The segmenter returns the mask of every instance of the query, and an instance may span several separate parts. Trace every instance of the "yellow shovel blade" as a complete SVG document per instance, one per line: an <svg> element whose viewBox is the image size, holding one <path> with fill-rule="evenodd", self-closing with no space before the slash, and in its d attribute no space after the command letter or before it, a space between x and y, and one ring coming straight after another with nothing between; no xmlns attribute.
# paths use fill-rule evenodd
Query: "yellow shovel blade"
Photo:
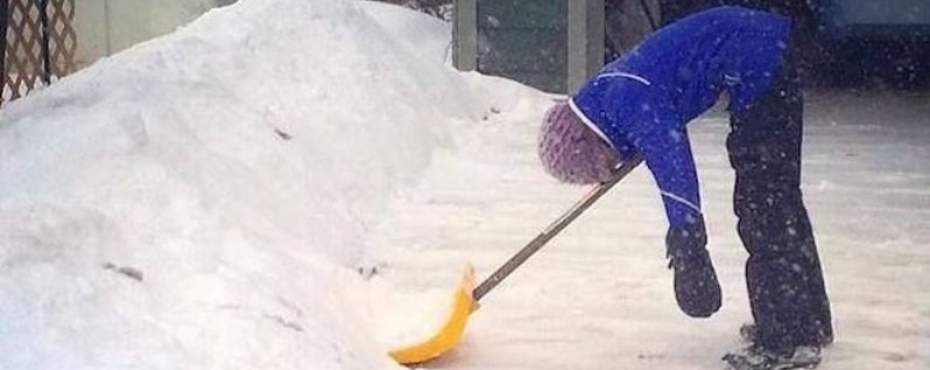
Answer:
<svg viewBox="0 0 930 370"><path fill-rule="evenodd" d="M461 341L468 318L471 312L477 309L477 304L474 300L472 294L475 284L475 274L472 265L467 265L455 293L453 310L446 321L436 334L422 342L413 344L390 351L390 356L402 364L414 364L426 362L453 348Z"/></svg>

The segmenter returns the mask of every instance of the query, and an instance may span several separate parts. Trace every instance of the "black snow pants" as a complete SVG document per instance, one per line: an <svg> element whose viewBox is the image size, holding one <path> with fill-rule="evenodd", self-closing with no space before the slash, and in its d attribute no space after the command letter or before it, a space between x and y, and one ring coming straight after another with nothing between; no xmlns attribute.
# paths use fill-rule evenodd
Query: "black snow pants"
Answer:
<svg viewBox="0 0 930 370"><path fill-rule="evenodd" d="M820 263L810 221L803 202L800 188L803 99L793 53L788 52L779 77L774 80L769 90L747 111L731 114L731 131L727 139L727 147L731 163L736 175L733 202L738 221L738 233L749 254L745 272L752 312L756 327L756 344L771 350L789 349L801 345L824 345L833 341L831 314Z"/></svg>

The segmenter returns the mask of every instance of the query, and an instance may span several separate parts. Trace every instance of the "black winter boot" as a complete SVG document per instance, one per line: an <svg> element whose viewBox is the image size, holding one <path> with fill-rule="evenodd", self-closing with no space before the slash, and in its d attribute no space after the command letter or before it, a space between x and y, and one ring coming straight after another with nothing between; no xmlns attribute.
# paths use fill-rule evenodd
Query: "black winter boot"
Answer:
<svg viewBox="0 0 930 370"><path fill-rule="evenodd" d="M669 268L674 270L674 289L677 302L682 311L692 317L709 317L714 313L718 311L721 305L721 289L708 252L706 248L706 235L702 222L686 229L670 229L667 235L667 241L669 264Z"/></svg>

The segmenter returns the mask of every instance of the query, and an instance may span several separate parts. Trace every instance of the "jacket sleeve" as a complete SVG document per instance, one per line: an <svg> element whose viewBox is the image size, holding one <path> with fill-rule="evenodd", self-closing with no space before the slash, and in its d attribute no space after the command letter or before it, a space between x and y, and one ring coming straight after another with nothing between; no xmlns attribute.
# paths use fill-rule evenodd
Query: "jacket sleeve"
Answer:
<svg viewBox="0 0 930 370"><path fill-rule="evenodd" d="M572 99L584 116L601 128L621 156L625 158L632 154L623 149L632 146L634 151L642 154L660 189L670 225L679 228L701 221L700 201L698 191L698 183L685 123L662 92L649 85L634 79L599 76L580 90Z"/></svg>
<svg viewBox="0 0 930 370"><path fill-rule="evenodd" d="M704 222L700 205L699 186L693 157L685 123L668 109L662 109L662 105L651 107L643 105L636 120L631 120L627 132L632 143L640 151L660 190L670 226L674 228L680 228Z"/></svg>

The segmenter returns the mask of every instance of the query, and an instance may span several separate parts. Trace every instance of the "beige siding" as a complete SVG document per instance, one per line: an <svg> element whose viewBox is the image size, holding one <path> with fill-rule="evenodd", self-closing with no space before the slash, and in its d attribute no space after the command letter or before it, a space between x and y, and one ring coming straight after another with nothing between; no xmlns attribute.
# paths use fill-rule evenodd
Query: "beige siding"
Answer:
<svg viewBox="0 0 930 370"><path fill-rule="evenodd" d="M230 0L76 0L75 26L79 41L78 62L83 66L91 63L104 56L111 55L146 40L169 33L178 27L191 21L211 8L229 4Z"/></svg>

